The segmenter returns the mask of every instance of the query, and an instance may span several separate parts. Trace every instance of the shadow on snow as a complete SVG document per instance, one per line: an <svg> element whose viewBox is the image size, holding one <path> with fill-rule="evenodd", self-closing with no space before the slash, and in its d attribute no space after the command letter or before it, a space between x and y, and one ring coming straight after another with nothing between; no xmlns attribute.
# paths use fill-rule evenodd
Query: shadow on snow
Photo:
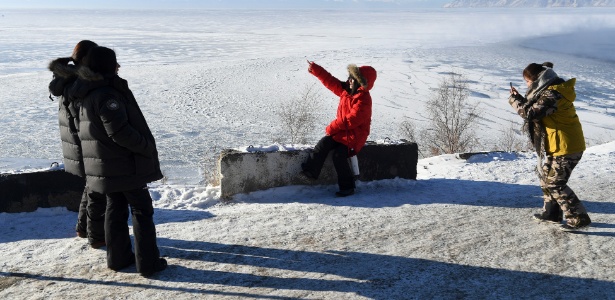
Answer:
<svg viewBox="0 0 615 300"><path fill-rule="evenodd" d="M358 182L356 195L344 198L337 198L333 196L338 185L305 186L279 187L247 194L234 195L234 200L238 202L255 203L286 203L321 204L335 206L342 206L372 208L397 207L405 205L450 204L492 207L519 208L535 208L539 209L543 206L542 191L538 185L526 185L487 181L479 181L455 179L435 179L419 180L392 179L369 182ZM581 199L590 212L597 212L611 214L615 214L615 203L605 202L595 202Z"/></svg>
<svg viewBox="0 0 615 300"><path fill-rule="evenodd" d="M0 243L4 243L28 240L55 239L76 238L75 225L77 221L77 213L67 213L63 212L59 214L19 217L22 215L7 215L8 220L2 220L3 232L0 236ZM190 210L155 209L154 220L155 224L175 223L197 221L211 218L215 216L208 211ZM38 218L35 222L31 221L34 217ZM131 219L129 218L129 224L131 224Z"/></svg>
<svg viewBox="0 0 615 300"><path fill-rule="evenodd" d="M187 241L160 238L161 250L168 256L183 259L216 263L232 264L256 267L257 273L238 273L226 271L194 269L171 264L169 268L155 277L158 281L173 282L173 286L164 286L153 284L141 284L103 281L77 278L57 277L15 272L0 272L5 279L26 278L37 280L59 281L101 285L155 289L172 292L235 296L269 299L294 299L290 297L216 291L215 286L287 290L350 293L374 299L440 298L445 299L476 298L498 298L507 299L530 298L609 298L615 287L615 282L594 279L566 277L557 275L471 266L413 258L368 253L340 251L316 252L265 248L237 245L229 245L195 241ZM193 284L210 284L214 287L195 288ZM282 273L280 269L289 270Z"/></svg>

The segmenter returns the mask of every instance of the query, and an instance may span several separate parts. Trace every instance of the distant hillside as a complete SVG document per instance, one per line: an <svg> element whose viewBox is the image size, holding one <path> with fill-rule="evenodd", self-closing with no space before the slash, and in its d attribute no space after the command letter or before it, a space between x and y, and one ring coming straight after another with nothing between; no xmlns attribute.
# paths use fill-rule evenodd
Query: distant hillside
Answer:
<svg viewBox="0 0 615 300"><path fill-rule="evenodd" d="M445 8L479 7L615 7L615 0L456 0L444 5Z"/></svg>

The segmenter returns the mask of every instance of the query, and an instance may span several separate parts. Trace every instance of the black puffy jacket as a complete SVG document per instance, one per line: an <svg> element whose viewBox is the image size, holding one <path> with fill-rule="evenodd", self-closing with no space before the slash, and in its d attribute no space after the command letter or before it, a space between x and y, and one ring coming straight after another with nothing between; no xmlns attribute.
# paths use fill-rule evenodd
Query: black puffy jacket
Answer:
<svg viewBox="0 0 615 300"><path fill-rule="evenodd" d="M77 66L69 64L70 58L59 58L54 60L49 64L48 69L53 72L53 78L49 85L49 89L50 93L58 98L59 109L58 110L58 116L62 149L64 160L65 171L81 177L85 177L82 153L81 144L79 139L74 115L71 111L76 112L73 103L65 95L77 78Z"/></svg>
<svg viewBox="0 0 615 300"><path fill-rule="evenodd" d="M69 91L69 95L79 107L78 121L79 131L79 137L81 141L87 185L91 190L102 193L107 193L131 190L144 187L148 183L161 179L163 175L160 169L159 160L154 138L136 101L125 80L117 76L105 79L101 74L95 73L85 67L80 67L78 71L79 76Z"/></svg>

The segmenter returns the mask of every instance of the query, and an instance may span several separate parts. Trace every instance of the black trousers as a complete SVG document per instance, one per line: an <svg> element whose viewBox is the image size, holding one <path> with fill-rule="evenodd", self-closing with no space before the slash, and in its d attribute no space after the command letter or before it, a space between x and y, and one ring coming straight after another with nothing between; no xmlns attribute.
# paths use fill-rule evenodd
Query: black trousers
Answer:
<svg viewBox="0 0 615 300"><path fill-rule="evenodd" d="M153 272L155 263L159 260L160 255L156 240L156 232L153 217L154 211L150 194L146 187L130 191L111 193L107 194L107 203L105 221L105 234L107 246L107 264L110 269L117 270L125 268L135 262L137 271L141 273ZM132 249L128 225L129 207L132 218L133 231L135 243L134 253Z"/></svg>
<svg viewBox="0 0 615 300"><path fill-rule="evenodd" d="M304 166L304 170L308 171L317 178L320 175L321 171L329 152L333 151L332 155L332 159L338 178L338 185L340 190L355 189L355 179L348 161L349 150L347 146L336 141L330 136L324 136L316 145L313 151Z"/></svg>
<svg viewBox="0 0 615 300"><path fill-rule="evenodd" d="M91 244L105 240L104 218L106 207L106 196L103 194L91 191L85 186L79 208L76 230L87 234L89 243Z"/></svg>
<svg viewBox="0 0 615 300"><path fill-rule="evenodd" d="M80 203L79 207L77 224L76 225L76 231L79 232L86 233L87 235L87 204L88 200L87 195L87 188L84 188L84 189Z"/></svg>

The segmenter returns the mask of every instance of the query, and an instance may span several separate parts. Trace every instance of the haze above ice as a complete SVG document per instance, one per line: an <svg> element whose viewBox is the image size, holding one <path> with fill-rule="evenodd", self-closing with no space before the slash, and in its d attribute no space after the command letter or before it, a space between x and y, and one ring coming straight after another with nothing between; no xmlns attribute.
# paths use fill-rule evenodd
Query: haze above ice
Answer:
<svg viewBox="0 0 615 300"><path fill-rule="evenodd" d="M291 1L283 0L178 0L171 1L167 0L136 0L128 1L110 0L106 1L102 0L83 1L71 0L66 1L54 0L47 1L43 0L5 0L0 6L0 8L58 8L81 9L85 8L89 9L94 8L98 9L102 8L115 9L184 9L188 8L215 9L347 9L364 9L368 8L375 9L434 7L440 7L450 1L444 0L295 0Z"/></svg>

